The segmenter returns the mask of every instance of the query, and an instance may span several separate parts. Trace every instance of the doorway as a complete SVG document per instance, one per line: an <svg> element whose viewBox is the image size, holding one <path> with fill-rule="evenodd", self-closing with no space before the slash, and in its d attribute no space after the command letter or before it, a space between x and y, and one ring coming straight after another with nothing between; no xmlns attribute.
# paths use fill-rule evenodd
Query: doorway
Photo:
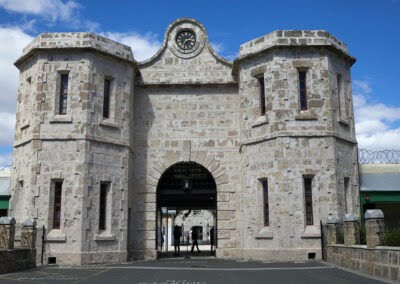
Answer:
<svg viewBox="0 0 400 284"><path fill-rule="evenodd" d="M166 169L160 178L157 187L157 205L156 224L157 228L156 237L156 247L159 257L174 256L174 242L173 231L176 227L180 232L180 242L181 250L180 256L189 255L191 247L193 230L196 230L201 253L197 255L208 256L214 254L215 250L211 252L211 241L216 247L217 243L216 233L217 231L217 205L216 184L212 175L206 168L199 164L194 162L179 162Z"/></svg>

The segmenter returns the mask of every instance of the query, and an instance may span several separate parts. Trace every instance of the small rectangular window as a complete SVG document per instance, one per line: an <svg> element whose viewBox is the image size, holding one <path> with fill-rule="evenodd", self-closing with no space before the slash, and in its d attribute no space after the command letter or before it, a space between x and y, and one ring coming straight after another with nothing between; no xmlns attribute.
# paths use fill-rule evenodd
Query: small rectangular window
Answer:
<svg viewBox="0 0 400 284"><path fill-rule="evenodd" d="M266 112L265 99L265 81L264 76L258 78L259 86L259 92L260 108L260 112L261 116L264 116Z"/></svg>
<svg viewBox="0 0 400 284"><path fill-rule="evenodd" d="M349 184L350 186L350 181L349 177L345 177L344 180L344 191L345 213L349 213L349 206L351 203L351 194Z"/></svg>
<svg viewBox="0 0 400 284"><path fill-rule="evenodd" d="M100 185L100 193L99 212L99 230L102 231L103 231L107 229L107 223L106 219L107 213L107 203L109 188L110 184L107 182L102 182Z"/></svg>
<svg viewBox="0 0 400 284"><path fill-rule="evenodd" d="M300 70L298 71L299 75L299 91L300 105L300 109L302 110L306 110L308 109L307 102L307 98L306 79L306 75L307 71L305 70Z"/></svg>
<svg viewBox="0 0 400 284"><path fill-rule="evenodd" d="M306 225L312 225L314 224L313 219L313 213L312 194L312 177L303 177L304 186L305 202L305 209Z"/></svg>
<svg viewBox="0 0 400 284"><path fill-rule="evenodd" d="M67 113L67 105L68 87L68 74L61 74L60 90L59 103L59 114L64 115Z"/></svg>
<svg viewBox="0 0 400 284"><path fill-rule="evenodd" d="M342 90L343 92L342 83L342 78L341 74L337 74L337 92L338 100L339 116L342 117L343 115L343 110L342 105L343 101L343 97Z"/></svg>
<svg viewBox="0 0 400 284"><path fill-rule="evenodd" d="M53 214L53 229L60 229L61 217L61 207L62 187L62 181L55 181L54 183L54 187Z"/></svg>
<svg viewBox="0 0 400 284"><path fill-rule="evenodd" d="M103 111L103 118L109 118L110 112L110 90L111 80L109 79L105 79L104 82L104 94Z"/></svg>
<svg viewBox="0 0 400 284"><path fill-rule="evenodd" d="M270 223L269 216L269 199L268 184L268 180L262 180L261 183L262 183L263 193L263 200L264 218L264 226L269 226L269 221Z"/></svg>

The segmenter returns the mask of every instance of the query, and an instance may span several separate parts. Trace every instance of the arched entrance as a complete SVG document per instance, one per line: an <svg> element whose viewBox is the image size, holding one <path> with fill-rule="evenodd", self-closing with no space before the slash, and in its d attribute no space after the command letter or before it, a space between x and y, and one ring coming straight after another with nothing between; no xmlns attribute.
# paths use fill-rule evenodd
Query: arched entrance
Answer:
<svg viewBox="0 0 400 284"><path fill-rule="evenodd" d="M194 162L179 162L169 167L161 176L157 185L157 227L156 248L160 256L173 252L173 226L178 225L181 232L181 252L184 253L190 249L190 236L193 229L201 234L200 245L210 253L210 239L214 238L216 245L216 233L210 237L211 228L214 228L213 232L216 232L217 220L216 222L217 209L216 205L217 197L215 180L209 171L203 166Z"/></svg>

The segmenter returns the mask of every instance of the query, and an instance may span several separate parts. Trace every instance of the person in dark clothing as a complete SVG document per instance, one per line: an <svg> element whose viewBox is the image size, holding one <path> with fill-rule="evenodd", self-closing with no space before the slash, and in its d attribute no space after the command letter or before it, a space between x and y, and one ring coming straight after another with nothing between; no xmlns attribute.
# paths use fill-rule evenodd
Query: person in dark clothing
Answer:
<svg viewBox="0 0 400 284"><path fill-rule="evenodd" d="M161 232L161 252L163 250L164 240L164 234L165 233Z"/></svg>
<svg viewBox="0 0 400 284"><path fill-rule="evenodd" d="M181 231L177 224L175 226L173 232L174 242L174 246L175 254L173 255L178 256L179 256L180 252L180 245Z"/></svg>
<svg viewBox="0 0 400 284"><path fill-rule="evenodd" d="M194 249L195 245L196 247L198 252L200 253L200 251L198 245L198 240L199 236L197 228L193 228L192 235L192 244L191 253L193 253Z"/></svg>
<svg viewBox="0 0 400 284"><path fill-rule="evenodd" d="M213 253L215 245L215 234L214 227L212 227L210 231L210 241L211 249L211 253Z"/></svg>

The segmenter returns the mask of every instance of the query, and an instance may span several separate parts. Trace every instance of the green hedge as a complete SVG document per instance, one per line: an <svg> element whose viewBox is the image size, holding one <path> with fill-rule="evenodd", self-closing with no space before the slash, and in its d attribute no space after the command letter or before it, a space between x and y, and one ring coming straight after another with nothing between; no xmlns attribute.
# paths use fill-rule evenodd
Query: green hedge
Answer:
<svg viewBox="0 0 400 284"><path fill-rule="evenodd" d="M362 245L366 245L366 231L365 224L361 224L360 227L360 244Z"/></svg>
<svg viewBox="0 0 400 284"><path fill-rule="evenodd" d="M391 231L385 232L384 237L383 245L386 246L400 246L400 230L394 230L396 231Z"/></svg>

